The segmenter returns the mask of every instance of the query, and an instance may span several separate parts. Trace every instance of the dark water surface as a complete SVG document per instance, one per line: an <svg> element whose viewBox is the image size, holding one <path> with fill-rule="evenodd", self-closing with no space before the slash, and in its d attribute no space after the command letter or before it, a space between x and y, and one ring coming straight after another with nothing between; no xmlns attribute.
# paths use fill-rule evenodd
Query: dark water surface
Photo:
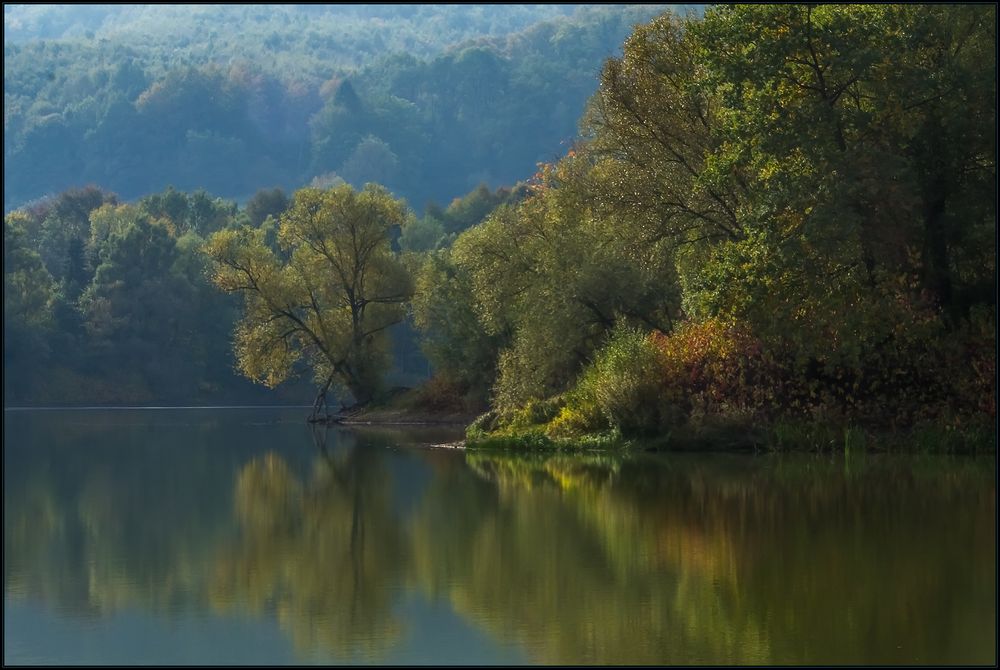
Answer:
<svg viewBox="0 0 1000 670"><path fill-rule="evenodd" d="M331 430L319 445L303 420L304 409L4 412L4 663L89 664L472 663L732 664L843 663L995 664L996 660L996 498L995 459L865 456L650 455L627 459L597 454L520 457L476 454L420 446L457 438L455 431Z"/></svg>

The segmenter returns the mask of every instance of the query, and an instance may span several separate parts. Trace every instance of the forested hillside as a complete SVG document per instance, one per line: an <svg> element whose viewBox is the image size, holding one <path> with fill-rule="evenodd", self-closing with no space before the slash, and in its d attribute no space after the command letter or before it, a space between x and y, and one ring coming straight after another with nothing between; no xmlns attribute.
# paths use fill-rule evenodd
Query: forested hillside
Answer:
<svg viewBox="0 0 1000 670"><path fill-rule="evenodd" d="M495 187L529 175L538 161L555 158L575 134L577 121L604 59L618 51L632 27L664 10L656 6L482 6L478 7L252 6L149 6L84 9L84 23L72 23L77 14L66 7L18 6L5 8L4 108L5 212L43 196L94 182L128 200L172 186L185 191L200 189L243 202L261 186L280 186L288 190L313 182L383 183L419 210L431 200L446 202L483 182Z"/></svg>

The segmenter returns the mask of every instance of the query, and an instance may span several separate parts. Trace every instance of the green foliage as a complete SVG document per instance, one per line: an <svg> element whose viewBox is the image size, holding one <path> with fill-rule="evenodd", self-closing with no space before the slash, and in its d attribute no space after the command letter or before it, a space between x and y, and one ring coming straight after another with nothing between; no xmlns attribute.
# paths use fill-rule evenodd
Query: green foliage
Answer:
<svg viewBox="0 0 1000 670"><path fill-rule="evenodd" d="M457 381L469 389L470 395L482 402L486 400L496 374L496 361L500 336L488 333L480 322L474 309L471 283L467 273L454 263L449 251L444 250L428 255L417 273L412 304L415 324L422 334L421 346L436 371Z"/></svg>
<svg viewBox="0 0 1000 670"><path fill-rule="evenodd" d="M513 411L505 418L505 422L508 427L515 430L543 425L550 421L559 413L565 401L559 397L550 399L527 402L524 406Z"/></svg>
<svg viewBox="0 0 1000 670"><path fill-rule="evenodd" d="M983 354L996 329L984 323L995 310L995 261L981 244L995 228L995 211L986 184L995 178L995 12L986 8L755 6L713 7L703 19L681 21L667 14L635 29L620 58L607 61L583 124L584 140L554 166L543 166L533 183L533 195L516 208L501 209L456 240L452 257L471 279L471 302L484 329L503 336L493 401L505 416L535 400L565 393L568 405L548 428L554 436L601 430L597 415L624 434L663 431L692 419L694 431L714 416L740 421L806 420L833 427L836 448L854 448L861 438L843 425L903 427L927 420L953 425L978 415L995 416L995 354ZM600 350L616 327L642 328ZM594 364L576 380L583 361Z"/></svg>
<svg viewBox="0 0 1000 670"><path fill-rule="evenodd" d="M154 219L166 221L175 234L179 235L190 230L204 236L226 227L236 214L237 209L235 203L212 197L204 190L200 189L190 194L181 193L171 185L164 192L147 196L139 200L139 207Z"/></svg>
<svg viewBox="0 0 1000 670"><path fill-rule="evenodd" d="M569 404L576 408L584 425L596 423L588 417L595 408L603 414L607 424L625 436L648 435L665 432L685 421L686 417L682 409L666 391L664 369L659 352L654 343L641 331L620 327L613 334L605 347L598 351L593 362L586 368L571 395L574 401ZM572 419L565 417L562 422Z"/></svg>
<svg viewBox="0 0 1000 670"><path fill-rule="evenodd" d="M3 252L4 256L4 321L9 325L17 323L26 328L43 328L51 318L52 299L55 288L54 281L42 262L38 253L25 245L25 223L27 218L23 213L15 212L5 216Z"/></svg>
<svg viewBox="0 0 1000 670"><path fill-rule="evenodd" d="M80 296L79 305L91 351L93 365L99 367L118 365L126 369L144 368L147 380L153 388L181 389L195 380L198 372L194 360L180 358L190 347L198 316L190 309L195 303L195 289L186 278L174 272L177 250L175 242L165 225L140 220L120 232L111 234L101 249L93 281Z"/></svg>
<svg viewBox="0 0 1000 670"><path fill-rule="evenodd" d="M201 252L203 241L195 230L230 226L235 207L201 192L189 195L171 189L134 204L118 204L116 196L91 188L71 191L9 215L17 224L6 247L5 280L9 286L5 304L9 313L6 322L5 382L11 402L96 403L192 402L212 398L255 397L232 373L232 356L228 340L237 314L230 299L214 290L207 278L207 259ZM30 280L34 293L48 296L31 308L31 324L20 324L16 304L27 297L14 287L27 275L27 245L50 257L64 275L57 283L47 272Z"/></svg>
<svg viewBox="0 0 1000 670"><path fill-rule="evenodd" d="M247 203L245 210L249 223L253 227L260 227L268 217L279 218L289 205L289 201L281 187L271 189L259 189Z"/></svg>
<svg viewBox="0 0 1000 670"><path fill-rule="evenodd" d="M528 187L522 183L517 185L512 189L500 187L492 193L486 184L481 184L463 197L454 199L444 211L440 213L440 219L445 230L450 235L460 233L480 223L492 212L501 205L513 205L528 196Z"/></svg>
<svg viewBox="0 0 1000 670"><path fill-rule="evenodd" d="M466 429L466 435L471 438L481 437L496 430L499 426L499 414L494 410L489 410L476 418Z"/></svg>
<svg viewBox="0 0 1000 670"><path fill-rule="evenodd" d="M5 247L5 279L6 285L5 366L14 372L5 388L8 402L62 404L81 402L98 403L193 402L225 398L261 401L263 397L234 375L229 337L238 312L232 299L216 291L208 280L208 259L202 253L203 238L195 231L231 227L236 206L201 193L187 194L171 189L134 204L119 204L115 195L90 188L71 191L8 215L12 224ZM62 277L57 282L43 266L33 265L31 247L46 253ZM27 323L18 316L25 301L33 302ZM30 275L31 293L16 288Z"/></svg>
<svg viewBox="0 0 1000 670"><path fill-rule="evenodd" d="M713 7L700 19L663 15L633 29L620 57L607 60L581 126L582 138L555 164L541 164L528 184L492 191L490 184L516 182L553 147L590 88L597 60L653 8L594 8L505 37L374 61L350 72L319 69L311 59L285 71L235 61L225 67L171 60L152 66L142 50L128 54L118 45L10 45L5 62L6 159L46 167L7 170L14 201L81 179L128 174L130 196L156 185L219 179L219 192L250 193L249 184L338 183L329 193L352 193L344 183L380 179L411 202L429 203L421 220L396 211L373 247L379 260L361 282L325 244L344 250L341 231L326 236L300 223L333 204L305 194L290 210L281 190L257 193L241 214L234 203L172 188L128 206L94 187L68 192L18 213L14 249L36 249L49 280L29 253L4 269L14 312L39 311L38 322L19 325L37 356L61 360L77 350L96 369L116 347L149 361L180 343L205 367L211 338L233 309L206 299L198 239L272 289L275 300L251 303L237 337L245 373L273 385L293 374L297 360L311 366L322 382L338 369L366 396L388 361L384 329L400 320L414 274L413 318L444 395L494 403L499 424L563 439L608 429L630 435L685 426L696 433L712 421L811 421L830 426L843 447L843 425L898 430L934 422L960 433L983 417L995 417L995 11L994 7L736 5ZM274 31L266 49L294 53L286 32ZM194 305L224 314L212 327L193 315ZM541 416L537 404L553 397L564 404ZM143 155L158 155L157 166L136 170ZM273 306L304 321L284 323ZM309 30L291 45L318 40ZM376 331L360 326L362 310Z"/></svg>
<svg viewBox="0 0 1000 670"><path fill-rule="evenodd" d="M399 242L401 247L404 251L419 252L435 251L444 237L444 228L440 220L430 216L419 218L414 216L409 218L403 227Z"/></svg>
<svg viewBox="0 0 1000 670"><path fill-rule="evenodd" d="M555 438L578 438L596 433L607 428L608 424L606 417L594 401L579 394L571 392L568 396L567 403L549 423L546 427L546 434Z"/></svg>
<svg viewBox="0 0 1000 670"><path fill-rule="evenodd" d="M603 218L592 198L594 173L588 158L571 156L553 168L546 167L538 174L533 195L515 207L501 205L486 221L458 236L451 253L457 267L469 278L474 311L486 332L501 337L502 349L497 362L498 377L494 389L494 400L502 410L564 391L617 322L667 328L671 320L671 304L675 301L670 260L658 243L643 239L642 231L632 227L629 218Z"/></svg>
<svg viewBox="0 0 1000 670"><path fill-rule="evenodd" d="M43 204L36 212L34 218L41 220L40 225L29 224L39 231L36 239L30 240L36 244L48 270L56 280L64 284L69 299L75 299L91 279L95 264L89 264L84 250L85 242L89 236L89 215L92 210L104 204L114 204L117 198L94 187L87 187L82 189L71 189Z"/></svg>
<svg viewBox="0 0 1000 670"><path fill-rule="evenodd" d="M711 12L692 31L702 44L712 83L729 82L720 103L726 107L727 168L743 176L747 185L747 228L754 231L741 246L718 250L716 257L733 268L751 261L755 287L748 302L736 291L718 307L751 321L761 333L768 320L781 324L794 319L803 349L831 338L851 348L868 349L883 336L878 323L893 323L879 294L881 287L912 271L920 274L920 286L950 314L962 309L955 296L958 238L992 226L993 214L977 194L991 170L982 161L990 152L994 57L986 52L994 40L986 11L970 8L866 7L854 13L838 7L731 8ZM988 276L993 260L982 258L983 275L970 267L961 271L964 294ZM741 277L728 271L716 278L716 286L737 285ZM718 57L747 42L754 35L754 47L731 57ZM965 99L966 112L950 107Z"/></svg>
<svg viewBox="0 0 1000 670"><path fill-rule="evenodd" d="M466 446L477 451L494 450L515 450L519 451L550 450L554 449L559 445L542 432L537 430L524 431L505 433L500 433L485 435L474 433L467 434Z"/></svg>
<svg viewBox="0 0 1000 670"><path fill-rule="evenodd" d="M266 229L242 227L220 231L211 236L204 249L214 262L213 282L224 291L244 295L244 314L235 331L235 350L240 370L250 379L273 388L297 373L296 364L302 360L325 391L335 379L348 388L358 405L371 401L377 392L387 364L388 328L404 318L402 306L412 294L411 279L389 244L391 232L405 221L405 206L375 184L358 192L346 184L326 191L305 188L296 192L290 208L282 215L277 238L284 255L279 257L266 243Z"/></svg>
<svg viewBox="0 0 1000 670"><path fill-rule="evenodd" d="M54 310L57 286L38 253L25 245L25 224L28 216L15 212L4 216L3 264L4 268L4 333L5 395L23 392L28 376L34 373L31 362L44 358L48 354L47 341L50 330L54 325Z"/></svg>
<svg viewBox="0 0 1000 670"><path fill-rule="evenodd" d="M937 421L927 421L919 423L910 431L897 438L898 448L905 450L912 450L922 453L991 454L997 453L997 437L995 420L981 416L948 423Z"/></svg>

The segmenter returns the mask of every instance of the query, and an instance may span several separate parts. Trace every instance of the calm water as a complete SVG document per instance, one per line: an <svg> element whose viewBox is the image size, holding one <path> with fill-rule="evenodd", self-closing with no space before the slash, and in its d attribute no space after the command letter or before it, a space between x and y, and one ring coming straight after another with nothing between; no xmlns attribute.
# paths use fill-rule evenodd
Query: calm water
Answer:
<svg viewBox="0 0 1000 670"><path fill-rule="evenodd" d="M449 431L332 430L318 442L302 419L305 409L4 412L4 663L447 663L597 663L680 664L723 663L996 663L996 461L918 457L659 455L626 460L599 455L520 458L476 455L420 446L455 438Z"/></svg>

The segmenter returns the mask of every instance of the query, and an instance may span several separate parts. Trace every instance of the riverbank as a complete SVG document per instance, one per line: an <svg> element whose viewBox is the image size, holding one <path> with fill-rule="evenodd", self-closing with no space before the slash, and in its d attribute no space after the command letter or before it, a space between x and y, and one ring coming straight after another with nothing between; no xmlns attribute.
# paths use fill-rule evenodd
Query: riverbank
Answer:
<svg viewBox="0 0 1000 670"><path fill-rule="evenodd" d="M768 424L723 417L712 417L688 423L657 435L639 435L627 436L616 430L601 430L569 436L552 435L546 423L503 424L492 411L476 416L466 411L438 410L408 406L407 400L398 399L388 404L370 407L341 419L338 424L354 427L406 426L419 427L451 426L465 428L465 441L449 443L449 447L460 446L471 451L570 451L725 452L736 453L787 452L839 453L848 452L889 452L979 454L996 454L996 434L994 424L985 420L956 426L928 423L906 428L883 429L840 423L782 420Z"/></svg>
<svg viewBox="0 0 1000 670"><path fill-rule="evenodd" d="M506 413L467 406L454 396L446 400L431 388L395 389L376 404L338 417L337 424L356 427L367 426L462 427L465 434L464 447L472 451L504 450L521 451L576 451L599 450L616 451L741 452L811 452L815 453L886 452L977 454L996 454L996 423L988 416L929 421L903 426L880 426L853 421L842 417L838 420L791 418L768 419L746 415L730 416L715 414L689 418L671 427L653 432L628 433L618 428L596 425L585 428L568 422L565 399L561 397L530 404L516 411Z"/></svg>
<svg viewBox="0 0 1000 670"><path fill-rule="evenodd" d="M996 454L996 432L994 423L986 419L958 425L926 423L904 428L882 429L846 423L783 420L769 423L722 417L712 417L690 422L656 435L624 435L618 430L605 430L562 436L551 430L551 422L505 424L492 413L487 413L471 424L466 432L466 447L471 450L517 449L522 450L582 450L593 449L659 451L746 452L889 452L987 454Z"/></svg>
<svg viewBox="0 0 1000 670"><path fill-rule="evenodd" d="M424 386L413 388L396 388L385 395L381 400L356 410L344 410L335 417L336 424L351 426L455 426L468 427L481 415L485 408L468 405L455 398L442 399Z"/></svg>

